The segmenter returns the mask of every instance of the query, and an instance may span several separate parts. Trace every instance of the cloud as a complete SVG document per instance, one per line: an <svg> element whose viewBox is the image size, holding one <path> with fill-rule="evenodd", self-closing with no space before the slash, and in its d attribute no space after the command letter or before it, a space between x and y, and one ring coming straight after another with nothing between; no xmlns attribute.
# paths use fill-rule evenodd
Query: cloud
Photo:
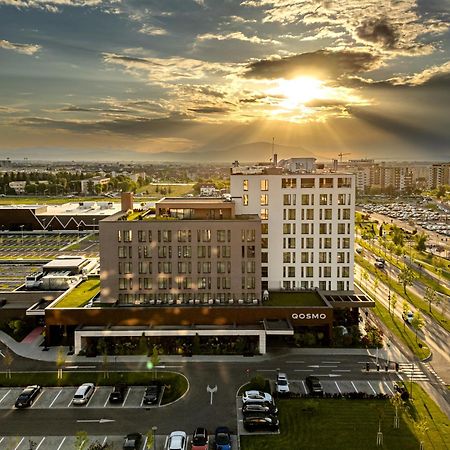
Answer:
<svg viewBox="0 0 450 450"><path fill-rule="evenodd" d="M387 49L393 49L396 45L399 39L399 34L395 28L386 17L365 20L355 30L358 37L363 40L378 44Z"/></svg>
<svg viewBox="0 0 450 450"><path fill-rule="evenodd" d="M15 51L15 52L27 55L33 55L41 49L41 46L36 44L29 44L13 43L9 41L5 40L0 40L0 48L2 48L8 50Z"/></svg>
<svg viewBox="0 0 450 450"><path fill-rule="evenodd" d="M308 75L318 76L324 78L337 78L343 75L348 75L375 69L380 65L380 59L377 55L367 52L344 50L340 51L318 50L319 51L300 54L277 59L266 60L262 60L250 63L247 67L247 71L245 75L248 78L261 78L270 79L283 78L288 79Z"/></svg>
<svg viewBox="0 0 450 450"><path fill-rule="evenodd" d="M168 31L162 28L153 26L154 25L143 25L139 31L139 32L147 35L156 36L161 36L168 35Z"/></svg>
<svg viewBox="0 0 450 450"><path fill-rule="evenodd" d="M196 36L198 41L215 40L223 41L226 40L236 40L245 41L256 44L280 44L280 42L272 39L265 39L254 36L249 37L245 35L241 31L237 32L234 32L226 34L218 34L208 33Z"/></svg>
<svg viewBox="0 0 450 450"><path fill-rule="evenodd" d="M67 6L74 7L90 7L102 5L108 5L117 2L113 0L108 1L102 0L0 0L0 5L8 5L13 6L19 9L27 9L29 8L45 10L48 12L56 13L60 12L59 7Z"/></svg>
<svg viewBox="0 0 450 450"><path fill-rule="evenodd" d="M225 113L229 111L229 108L213 106L206 106L202 107L188 108L188 111L194 112L202 114L210 114Z"/></svg>

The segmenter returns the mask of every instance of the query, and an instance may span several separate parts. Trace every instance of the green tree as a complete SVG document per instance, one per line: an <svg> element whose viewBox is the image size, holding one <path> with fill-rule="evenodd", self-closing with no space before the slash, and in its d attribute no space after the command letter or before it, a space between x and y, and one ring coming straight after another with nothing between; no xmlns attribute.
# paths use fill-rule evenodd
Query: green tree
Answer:
<svg viewBox="0 0 450 450"><path fill-rule="evenodd" d="M437 292L432 288L431 287L427 287L426 290L424 297L424 298L429 304L429 311L431 314L432 310L432 304L435 303L436 303L437 296Z"/></svg>
<svg viewBox="0 0 450 450"><path fill-rule="evenodd" d="M428 237L429 236L425 233L420 233L415 236L415 249L420 252L425 252L426 248L426 244Z"/></svg>
<svg viewBox="0 0 450 450"><path fill-rule="evenodd" d="M80 431L76 433L75 440L75 450L85 450L88 444L88 436L87 432L83 431Z"/></svg>
<svg viewBox="0 0 450 450"><path fill-rule="evenodd" d="M11 378L11 366L14 360L14 355L9 348L6 348L5 353L4 351L4 356L3 360L5 365L7 368L7 378Z"/></svg>
<svg viewBox="0 0 450 450"><path fill-rule="evenodd" d="M413 285L414 281L417 277L416 273L408 266L405 264L401 270L398 276L398 279L403 286L404 290L404 293L407 294L406 288Z"/></svg>
<svg viewBox="0 0 450 450"><path fill-rule="evenodd" d="M391 297L392 313L394 315L395 315L395 311L396 305L398 301L397 296L398 295L394 292Z"/></svg>
<svg viewBox="0 0 450 450"><path fill-rule="evenodd" d="M424 320L422 316L419 311L416 311L413 316L413 317L411 321L411 325L414 329L415 331L416 341L417 343L417 334L419 330L422 330L425 324Z"/></svg>
<svg viewBox="0 0 450 450"><path fill-rule="evenodd" d="M402 304L402 314L404 329L405 327L405 326L407 314L409 310L409 304L405 299Z"/></svg>

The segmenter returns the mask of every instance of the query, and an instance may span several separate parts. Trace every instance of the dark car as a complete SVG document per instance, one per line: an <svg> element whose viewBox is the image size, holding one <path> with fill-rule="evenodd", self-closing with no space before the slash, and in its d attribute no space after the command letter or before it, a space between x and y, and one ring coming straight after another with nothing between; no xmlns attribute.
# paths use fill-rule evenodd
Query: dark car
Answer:
<svg viewBox="0 0 450 450"><path fill-rule="evenodd" d="M141 448L142 435L139 433L130 433L125 437L123 445L123 450L140 450Z"/></svg>
<svg viewBox="0 0 450 450"><path fill-rule="evenodd" d="M40 392L42 388L38 385L32 385L25 388L16 400L15 405L16 408L23 408L31 406L34 401Z"/></svg>
<svg viewBox="0 0 450 450"><path fill-rule="evenodd" d="M215 450L231 450L232 446L231 441L231 437L230 430L226 427L218 427L215 432Z"/></svg>
<svg viewBox="0 0 450 450"><path fill-rule="evenodd" d="M143 404L148 405L152 405L157 403L159 398L160 392L160 384L156 382L153 382L146 387L145 390L143 398Z"/></svg>
<svg viewBox="0 0 450 450"><path fill-rule="evenodd" d="M109 402L112 403L121 403L124 401L128 388L125 384L119 384L115 386L114 385L113 391L110 393L109 398Z"/></svg>
<svg viewBox="0 0 450 450"><path fill-rule="evenodd" d="M277 415L278 411L277 407L273 404L269 404L253 403L249 402L245 404L244 404L242 408L243 415L245 415L253 413L263 413L273 415Z"/></svg>
<svg viewBox="0 0 450 450"><path fill-rule="evenodd" d="M203 427L197 427L194 432L193 434L192 443L192 450L208 450L209 446L209 438L207 430Z"/></svg>
<svg viewBox="0 0 450 450"><path fill-rule="evenodd" d="M322 396L323 394L323 388L320 381L317 377L313 376L308 376L305 381L309 391L311 395L315 395Z"/></svg>
<svg viewBox="0 0 450 450"><path fill-rule="evenodd" d="M262 413L252 413L244 416L243 423L244 428L248 431L278 431L279 427L279 422L277 417L273 415L269 415Z"/></svg>

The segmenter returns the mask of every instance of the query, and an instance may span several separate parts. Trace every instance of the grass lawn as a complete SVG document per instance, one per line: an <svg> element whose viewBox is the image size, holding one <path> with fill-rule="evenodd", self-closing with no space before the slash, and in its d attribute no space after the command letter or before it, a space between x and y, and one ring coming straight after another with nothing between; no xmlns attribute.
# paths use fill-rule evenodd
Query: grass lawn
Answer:
<svg viewBox="0 0 450 450"><path fill-rule="evenodd" d="M35 197L25 196L10 196L6 197L0 198L0 205L15 205L19 204L28 205L35 205L40 204L57 205L67 203L76 203L80 202L93 201L114 201L106 197L99 196L85 197L75 197L71 198L67 197L55 197L39 196ZM119 201L121 199L116 199L115 201Z"/></svg>
<svg viewBox="0 0 450 450"><path fill-rule="evenodd" d="M325 306L325 305L321 297L315 292L271 292L268 301L263 304L270 306Z"/></svg>
<svg viewBox="0 0 450 450"><path fill-rule="evenodd" d="M425 449L443 450L449 448L444 444L450 442L449 425L446 417L430 399L415 385L416 400L409 406L410 413L402 412L399 430L393 428L395 411L389 400L334 400L330 399L312 400L317 406L316 410L308 410L309 399L279 400L280 435L241 436L241 450L247 450L369 450L373 449L396 450L419 450L419 435L415 425L423 419L427 420L428 430L424 438ZM381 429L383 433L383 446L377 448L376 439L380 417L381 419ZM432 419L423 405L425 402L433 418Z"/></svg>
<svg viewBox="0 0 450 450"><path fill-rule="evenodd" d="M6 373L2 373L0 377L0 386L25 386L35 384L43 386L77 386L86 382L92 382L97 386L112 386L117 383L125 383L129 385L144 386L154 379L161 381L165 386L163 398L160 404L167 404L181 397L187 390L188 386L188 382L186 378L178 373L170 372L156 372L156 377L154 372L148 370L141 372L108 372L108 377L105 376L105 372L73 372L63 371L63 380L57 380L57 372L55 366L55 371L49 372L12 372L11 379L7 378Z"/></svg>
<svg viewBox="0 0 450 450"><path fill-rule="evenodd" d="M100 291L100 282L99 278L87 279L89 280L84 281L73 290L67 295L60 300L54 307L61 308L69 308L82 307Z"/></svg>
<svg viewBox="0 0 450 450"><path fill-rule="evenodd" d="M192 189L195 183L191 183L184 185L167 183L163 185L153 184L149 184L138 189L137 188L137 193L143 193L147 196L156 198L169 197L173 197L184 196L189 193L192 193ZM160 191L163 190L163 193Z"/></svg>

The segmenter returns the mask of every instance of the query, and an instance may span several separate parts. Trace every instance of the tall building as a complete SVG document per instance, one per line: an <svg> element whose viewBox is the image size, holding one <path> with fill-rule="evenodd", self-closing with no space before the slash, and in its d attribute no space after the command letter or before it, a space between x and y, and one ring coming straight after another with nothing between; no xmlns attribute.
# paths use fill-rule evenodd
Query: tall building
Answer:
<svg viewBox="0 0 450 450"><path fill-rule="evenodd" d="M156 211L131 212L126 204L121 212L101 221L100 226L101 270L102 296L104 300L118 301L118 305L209 304L258 303L261 299L261 248L260 221L257 215L245 214L235 214L235 203L214 198L166 198L156 203Z"/></svg>
<svg viewBox="0 0 450 450"><path fill-rule="evenodd" d="M443 185L450 185L450 163L442 163L438 164L434 164L430 167L429 171L428 182L428 186L430 189L434 189L438 188Z"/></svg>
<svg viewBox="0 0 450 450"><path fill-rule="evenodd" d="M353 265L355 194L355 178L354 174L293 172L277 167L244 167L234 166L231 173L231 198L236 202L236 213L258 215L261 220L261 237L262 289L275 290L309 289L351 291L354 287Z"/></svg>

